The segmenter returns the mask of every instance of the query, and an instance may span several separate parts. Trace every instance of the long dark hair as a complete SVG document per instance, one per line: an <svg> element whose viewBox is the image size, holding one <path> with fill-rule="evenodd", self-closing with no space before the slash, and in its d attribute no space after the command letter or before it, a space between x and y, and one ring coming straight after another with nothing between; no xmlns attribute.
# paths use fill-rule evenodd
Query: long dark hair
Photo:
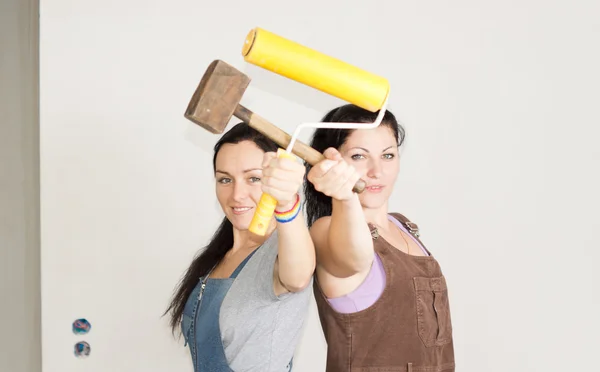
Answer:
<svg viewBox="0 0 600 372"><path fill-rule="evenodd" d="M331 198L317 191L309 181L305 179L304 186L305 201L304 202L307 217L307 221L309 228L317 220L322 217L331 215L332 211ZM375 121L379 112L371 112L352 104L345 104L330 111L322 118L321 122L348 122L371 123ZM327 148L332 147L339 150L345 143L347 139L354 129L334 129L320 128L315 130L309 145L320 152L324 152ZM398 122L395 116L387 109L380 125L385 126L391 129L396 139L398 146L401 146L404 141L405 135L405 130ZM306 175L309 171L313 167L306 163Z"/></svg>
<svg viewBox="0 0 600 372"><path fill-rule="evenodd" d="M207 246L196 255L191 264L183 276L174 292L170 304L164 314L171 312L170 325L174 333L180 323L187 300L197 284L200 278L205 275L216 265L220 262L233 245L233 227L230 221L225 216L220 225L213 235ZM213 165L213 173L216 173L216 160L218 152L224 144L236 144L243 141L251 141L256 144L259 148L266 152L277 151L278 146L272 141L254 129L243 123L238 123L222 136L214 146Z"/></svg>

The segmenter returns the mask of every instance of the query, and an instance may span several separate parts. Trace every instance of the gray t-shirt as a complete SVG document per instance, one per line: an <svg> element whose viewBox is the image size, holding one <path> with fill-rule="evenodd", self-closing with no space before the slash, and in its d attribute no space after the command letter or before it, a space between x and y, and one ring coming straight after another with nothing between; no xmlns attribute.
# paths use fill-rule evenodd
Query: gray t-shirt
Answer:
<svg viewBox="0 0 600 372"><path fill-rule="evenodd" d="M277 230L276 230L254 254L240 272L225 297L221 306L220 321L221 336L226 357L231 369L236 372L287 372L301 334L308 308L312 287L312 282L301 292L284 294L279 297L275 295L273 287L273 271L278 252L278 243Z"/></svg>

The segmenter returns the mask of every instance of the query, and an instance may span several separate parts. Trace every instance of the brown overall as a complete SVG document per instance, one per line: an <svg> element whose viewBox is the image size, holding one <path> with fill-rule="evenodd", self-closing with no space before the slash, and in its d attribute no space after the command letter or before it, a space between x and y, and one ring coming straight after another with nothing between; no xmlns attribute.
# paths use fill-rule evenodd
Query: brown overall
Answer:
<svg viewBox="0 0 600 372"><path fill-rule="evenodd" d="M429 257L409 255L393 247L381 237L374 237L375 252L380 256L386 275L386 284L382 295L371 307L355 313L345 314L336 312L327 301L315 279L314 284L315 296L321 323L328 346L326 372L454 372L455 368L451 321L447 286L439 264L431 255ZM418 239L418 227L398 213L390 213L396 218Z"/></svg>

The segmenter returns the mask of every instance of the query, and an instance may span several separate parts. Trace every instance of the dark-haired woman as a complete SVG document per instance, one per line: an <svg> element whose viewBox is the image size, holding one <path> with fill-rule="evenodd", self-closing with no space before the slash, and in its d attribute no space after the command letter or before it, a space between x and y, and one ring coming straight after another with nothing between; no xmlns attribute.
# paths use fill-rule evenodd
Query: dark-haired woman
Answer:
<svg viewBox="0 0 600 372"><path fill-rule="evenodd" d="M313 136L311 146L324 153L326 159L309 169L305 186L306 211L311 232L317 253L317 264L314 288L321 323L328 346L326 372L358 371L433 372L449 372L455 369L452 330L447 285L438 262L420 240L418 227L401 214L388 212L388 205L399 171L399 148L403 142L405 132L391 112L387 110L378 128L357 130L335 129L317 129ZM379 114L369 112L354 105L344 105L329 112L321 121L373 123ZM366 183L366 188L360 195L352 192L353 185L361 177Z"/></svg>
<svg viewBox="0 0 600 372"><path fill-rule="evenodd" d="M314 247L300 208L299 191L304 180L305 167L297 161L276 157L277 145L246 124L240 123L223 135L214 148L213 166L216 184L216 195L225 216L207 247L194 259L176 290L167 312L171 312L171 325L174 331L180 327L190 351L195 371L228 372L235 371L286 372L291 370L292 359L303 325L308 306L315 263ZM274 217L266 235L261 237L251 233L248 229L257 205L263 192L271 194L278 202Z"/></svg>

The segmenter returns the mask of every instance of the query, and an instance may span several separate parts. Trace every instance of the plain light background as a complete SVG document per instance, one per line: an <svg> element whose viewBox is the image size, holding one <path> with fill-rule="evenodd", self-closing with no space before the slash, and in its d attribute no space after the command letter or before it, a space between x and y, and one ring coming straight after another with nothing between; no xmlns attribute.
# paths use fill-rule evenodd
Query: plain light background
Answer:
<svg viewBox="0 0 600 372"><path fill-rule="evenodd" d="M516 2L439 1L429 2L385 1L225 2L71 1L57 0L40 4L40 130L42 329L43 371L192 371L188 350L172 336L162 315L175 285L197 250L207 242L222 215L215 198L211 167L212 145L219 138L183 119L183 112L208 63L220 57L254 78L242 103L290 132L301 122L317 120L340 101L244 63L240 51L247 32L256 25L388 78L392 87L390 108L408 129L401 174L389 209L402 212L420 225L425 243L440 260L450 288L458 372L593 370L600 326L599 276L594 266L598 260L599 197L598 102L600 98L599 5L592 1L564 3L527 0ZM326 350L313 303L295 362L295 372L323 371ZM92 324L91 334L77 337L70 331L73 319L85 316ZM73 345L82 339L92 344L91 356L83 361L73 356Z"/></svg>

